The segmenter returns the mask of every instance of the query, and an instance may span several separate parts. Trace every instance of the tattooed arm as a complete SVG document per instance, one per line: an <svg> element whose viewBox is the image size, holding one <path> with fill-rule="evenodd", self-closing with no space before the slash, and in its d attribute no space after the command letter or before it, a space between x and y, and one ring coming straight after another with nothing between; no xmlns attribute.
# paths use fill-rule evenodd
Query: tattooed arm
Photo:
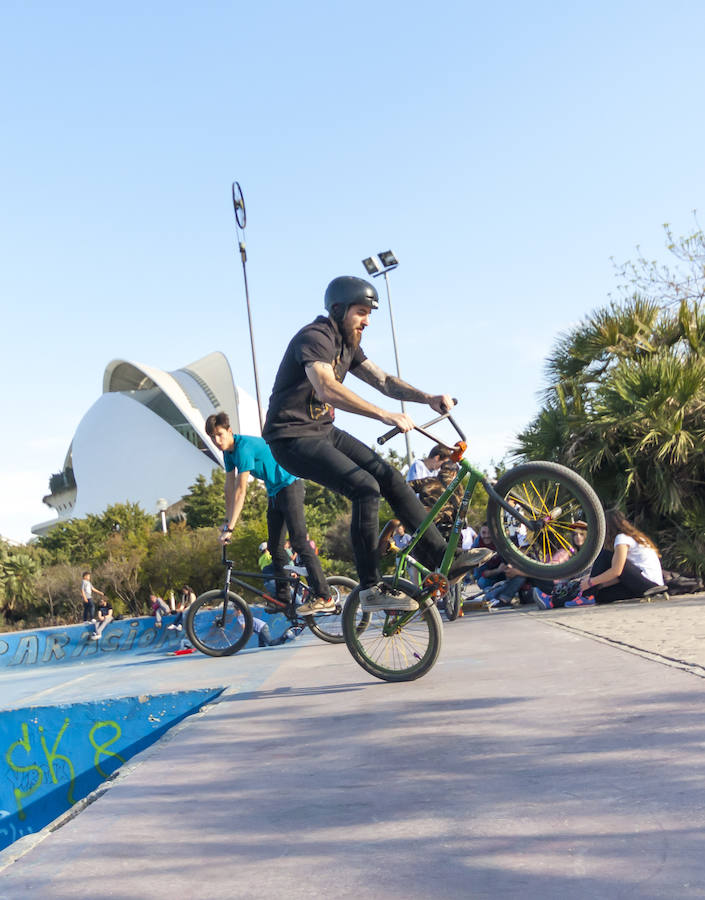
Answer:
<svg viewBox="0 0 705 900"><path fill-rule="evenodd" d="M437 412L442 413L449 411L454 405L452 398L448 395L431 395L414 387L397 377L385 372L368 358L363 363L354 369L351 373L390 398L400 400L427 404Z"/></svg>

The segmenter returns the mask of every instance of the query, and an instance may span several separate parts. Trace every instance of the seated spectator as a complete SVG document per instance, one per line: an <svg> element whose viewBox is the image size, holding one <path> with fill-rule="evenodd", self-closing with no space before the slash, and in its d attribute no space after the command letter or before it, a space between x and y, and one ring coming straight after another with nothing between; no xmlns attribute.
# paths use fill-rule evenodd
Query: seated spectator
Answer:
<svg viewBox="0 0 705 900"><path fill-rule="evenodd" d="M404 525L396 520L397 524L390 538L390 549L394 550L397 554L402 552L408 545L411 542L412 536L406 533ZM420 581L420 572L415 566L410 556L407 560L405 576L414 582Z"/></svg>
<svg viewBox="0 0 705 900"><path fill-rule="evenodd" d="M531 585L532 598L539 609L548 609L565 605L566 601L565 597L569 597L569 593L563 594L561 592L553 593L556 587L568 583L562 580L546 581L532 580ZM582 521L575 521L573 525L573 531L571 537L571 542L576 551L584 544L587 535L587 524ZM562 553L568 558L568 551L560 551L552 558L557 562L564 561L558 557Z"/></svg>
<svg viewBox="0 0 705 900"><path fill-rule="evenodd" d="M260 554L259 562L262 573L268 577L263 583L263 590L271 596L275 598L280 599L277 592L277 582L275 576L275 568L268 552ZM296 573L290 570L295 564L294 559L296 558L292 555L285 569L289 570L284 573L289 578L294 577L298 577ZM290 599L293 599L294 595L293 588L289 588ZM260 547L264 546L266 549L266 543L262 543Z"/></svg>
<svg viewBox="0 0 705 900"><path fill-rule="evenodd" d="M259 647L279 646L285 643L289 640L294 639L296 636L292 628L287 629L279 638L273 639L268 624L263 620L253 616L253 632L257 634ZM244 616L240 613L237 618L241 626L244 626L245 622Z"/></svg>
<svg viewBox="0 0 705 900"><path fill-rule="evenodd" d="M526 576L510 564L501 563L497 570L501 570L503 576L492 585L488 586L484 591L484 598L489 609L495 609L507 606L519 606L521 602L518 593L527 580Z"/></svg>
<svg viewBox="0 0 705 900"><path fill-rule="evenodd" d="M400 552L411 542L411 535L407 534L404 526L402 523L398 523L391 536L391 541L394 549Z"/></svg>
<svg viewBox="0 0 705 900"><path fill-rule="evenodd" d="M428 458L414 460L411 464L407 473L406 478L407 482L423 479L437 475L440 468L444 461L449 460L451 456L451 451L440 445L435 445L430 452Z"/></svg>
<svg viewBox="0 0 705 900"><path fill-rule="evenodd" d="M520 606L523 597L534 601L537 606L541 605L538 598L543 597L550 599L555 582L550 580L538 579L530 577L519 568L511 564L504 564L505 580L498 583L485 592L485 598L491 601L490 608L496 608L504 606ZM574 551L565 548L561 548L550 555L550 562L557 564L567 561ZM575 523L580 524L581 528L576 528L574 535L576 546L580 546L584 542L587 526L583 523Z"/></svg>
<svg viewBox="0 0 705 900"><path fill-rule="evenodd" d="M181 631L183 627L183 618L191 604L195 601L196 597L195 593L189 585L184 585L181 592L178 604L176 608L177 615L173 623L167 626L167 630L176 630Z"/></svg>
<svg viewBox="0 0 705 900"><path fill-rule="evenodd" d="M572 583L576 587L571 591L555 591L552 595L544 588L533 592L536 605L543 610L560 606L575 607L613 602L617 600L649 596L666 591L657 549L648 537L629 523L618 510L608 510L605 515L606 527L605 545L595 561L589 574ZM573 543L578 547L584 542L587 526L583 523L575 523L584 527L574 532Z"/></svg>
<svg viewBox="0 0 705 900"><path fill-rule="evenodd" d="M421 478L409 480L409 484L416 493L421 503L429 510L433 507L458 473L458 465L450 459L446 459L440 465L435 474ZM446 541L448 540L464 493L464 488L459 484L435 517L434 523Z"/></svg>
<svg viewBox="0 0 705 900"><path fill-rule="evenodd" d="M466 519L460 534L460 548L463 550L471 550L478 535L474 528L470 526ZM466 574L463 579L461 585L461 589L464 593L463 596L467 597L471 586L476 582L472 571Z"/></svg>
<svg viewBox="0 0 705 900"><path fill-rule="evenodd" d="M315 541L311 538L309 533L306 531L306 540L315 555L319 555L319 550L317 545ZM295 566L305 568L304 564L300 557L300 554L296 553L297 554L293 554L292 561Z"/></svg>
<svg viewBox="0 0 705 900"><path fill-rule="evenodd" d="M94 629L94 634L90 635L92 640L99 640L104 630L113 619L113 608L106 597L103 593L95 610Z"/></svg>
<svg viewBox="0 0 705 900"><path fill-rule="evenodd" d="M485 521L480 527L478 535L472 545L472 549L481 548L492 550L494 555L480 565L475 568L474 573L475 581L483 591L506 577L505 573L506 565L500 556L496 552L496 547L492 541L489 527Z"/></svg>
<svg viewBox="0 0 705 900"><path fill-rule="evenodd" d="M593 596L596 603L601 604L624 599L648 596L664 590L664 582L658 550L651 539L628 521L618 509L610 509L605 512L606 532L604 545L593 565L590 574L583 577L580 584L583 597Z"/></svg>
<svg viewBox="0 0 705 900"><path fill-rule="evenodd" d="M478 535L474 528L470 526L466 519L464 523L464 526L461 531L461 550L467 550L471 549Z"/></svg>
<svg viewBox="0 0 705 900"><path fill-rule="evenodd" d="M153 592L150 596L150 602L152 614L155 618L155 627L160 629L162 622L162 616L167 615L172 611L164 600Z"/></svg>
<svg viewBox="0 0 705 900"><path fill-rule="evenodd" d="M520 568L511 564L504 564L504 580L499 582L485 591L485 599L490 601L489 608L498 608L504 606L518 606L521 602L522 589L526 587L530 591L527 596L542 608L550 608L541 604L541 598L546 596L550 600L551 592L556 582L548 580L532 578L522 572ZM587 532L587 525L583 522L575 522L573 526L572 542L576 548L583 545ZM557 564L567 561L574 552L574 549L562 548L553 552L550 556L550 562Z"/></svg>
<svg viewBox="0 0 705 900"><path fill-rule="evenodd" d="M507 528L507 532L511 540L520 548L526 546L528 542L527 529L526 525L518 522L507 515L508 523ZM513 507L519 509L519 504L515 501L509 498L508 502Z"/></svg>
<svg viewBox="0 0 705 900"><path fill-rule="evenodd" d="M272 558L268 549L268 545L266 541L260 543L258 550L258 564L261 571L265 569L266 566L272 566Z"/></svg>

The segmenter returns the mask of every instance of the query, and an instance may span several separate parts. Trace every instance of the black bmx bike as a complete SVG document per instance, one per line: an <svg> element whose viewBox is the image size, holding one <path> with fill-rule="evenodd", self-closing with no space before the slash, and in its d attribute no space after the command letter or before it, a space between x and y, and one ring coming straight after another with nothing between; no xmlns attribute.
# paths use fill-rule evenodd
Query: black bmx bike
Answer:
<svg viewBox="0 0 705 900"><path fill-rule="evenodd" d="M441 649L443 628L437 605L447 596L451 604L451 618L457 614L459 599L447 577L458 543L469 503L476 485L482 484L488 494L487 521L497 553L528 577L555 580L568 578L589 569L604 543L605 524L602 506L595 492L585 480L564 465L548 462L529 462L507 471L493 484L463 457L467 447L465 436L450 414L446 413L415 429L433 442L448 447L459 469L412 536L411 540L397 556L394 573L382 578L390 601L385 608L362 613L358 588L349 594L343 615L343 631L349 651L358 664L375 677L392 682L413 680L427 673L437 661ZM419 584L403 578L407 562L418 542L459 486L464 489L441 565L435 572L425 568L415 559L414 566L421 572ZM461 439L451 447L425 430L443 419L448 419ZM571 538L577 527L587 533L583 546L575 547ZM400 432L395 427L377 440L381 445ZM401 610L394 604L403 595L416 603L403 602ZM363 613L367 618L364 630L357 627ZM525 539L519 543L514 538L519 530Z"/></svg>
<svg viewBox="0 0 705 900"><path fill-rule="evenodd" d="M248 572L234 569L234 561L227 558L225 546L222 548L222 561L225 567L224 588L209 591L199 596L189 608L185 621L186 634L192 645L205 654L216 657L232 655L245 647L253 632L253 615L248 602L240 595L231 590L232 583L236 584L246 596L253 596L252 604L272 613L282 613L289 621L288 628L298 635L307 628L318 638L329 643L343 643L342 614L344 604L351 591L357 586L355 580L342 576L329 576L327 581L335 602L335 610L300 616L297 610L309 597L309 589L305 579L305 569L292 567L286 577L277 579L286 582L291 598L287 604L272 596L265 590L246 582L243 578L266 581L273 580L275 576L258 572ZM369 617L360 613L359 626L364 628Z"/></svg>

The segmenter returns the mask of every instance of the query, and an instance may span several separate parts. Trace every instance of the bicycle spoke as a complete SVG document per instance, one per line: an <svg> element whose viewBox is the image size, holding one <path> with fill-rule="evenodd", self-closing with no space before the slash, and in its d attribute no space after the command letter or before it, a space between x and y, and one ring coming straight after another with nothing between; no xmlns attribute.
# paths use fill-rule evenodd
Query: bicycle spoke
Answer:
<svg viewBox="0 0 705 900"><path fill-rule="evenodd" d="M397 630L394 630L394 617L390 617L382 612L376 612L371 615L371 619L366 629L360 637L359 642L366 656L372 661L386 669L397 671L407 669L415 665L423 658L428 646L428 627L422 616L418 614ZM392 630L392 633L385 634L385 630Z"/></svg>

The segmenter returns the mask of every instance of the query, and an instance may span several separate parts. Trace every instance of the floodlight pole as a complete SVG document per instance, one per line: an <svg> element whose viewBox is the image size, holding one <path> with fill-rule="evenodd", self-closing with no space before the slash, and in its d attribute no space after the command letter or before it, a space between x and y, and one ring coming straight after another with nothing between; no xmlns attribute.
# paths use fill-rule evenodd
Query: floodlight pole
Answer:
<svg viewBox="0 0 705 900"><path fill-rule="evenodd" d="M388 269L384 269L383 273L385 281L388 303L390 321L395 359L397 376L401 379L399 358L397 344L393 314L390 289L388 275ZM405 439L407 452L407 463L410 468L413 459L413 455L411 447L410 433L406 431L404 435ZM406 415L406 408L404 400L400 401L402 412Z"/></svg>
<svg viewBox="0 0 705 900"><path fill-rule="evenodd" d="M253 367L258 414L261 433L264 428L264 419L260 393L251 310L246 265L247 257L246 253L245 236L246 216L244 198L239 183L233 181L232 194L236 225L236 232L243 271L248 321Z"/></svg>

